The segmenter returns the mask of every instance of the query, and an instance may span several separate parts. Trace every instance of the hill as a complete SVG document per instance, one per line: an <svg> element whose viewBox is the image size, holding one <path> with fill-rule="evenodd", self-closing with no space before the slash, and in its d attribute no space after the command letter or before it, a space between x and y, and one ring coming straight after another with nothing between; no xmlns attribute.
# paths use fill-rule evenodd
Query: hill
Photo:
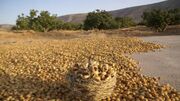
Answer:
<svg viewBox="0 0 180 101"><path fill-rule="evenodd" d="M141 16L145 10L146 11L147 11L151 9L169 9L180 8L180 0L169 0L165 1L157 3L146 5L139 6L133 7L122 9L111 11L109 11L110 15L111 13L113 17L120 17L127 16L133 18L135 22L140 22L141 20ZM65 21L65 22L69 22L82 23L85 19L87 15L87 13L82 13L80 14L73 14L61 16L59 18Z"/></svg>
<svg viewBox="0 0 180 101"><path fill-rule="evenodd" d="M4 29L8 30L12 28L14 25L6 24L0 24L0 30Z"/></svg>

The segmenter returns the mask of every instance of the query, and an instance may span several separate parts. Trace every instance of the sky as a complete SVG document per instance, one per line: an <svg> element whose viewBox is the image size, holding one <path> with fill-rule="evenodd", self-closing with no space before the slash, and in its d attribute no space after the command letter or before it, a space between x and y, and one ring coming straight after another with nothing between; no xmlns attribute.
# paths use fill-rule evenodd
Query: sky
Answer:
<svg viewBox="0 0 180 101"><path fill-rule="evenodd" d="M107 11L120 9L130 7L154 3L163 1L165 0L0 0L0 24L15 24L17 17L19 14L23 13L26 15L29 13L30 9L35 9L40 11L45 10L49 11L52 14L57 14L58 16L70 14L81 13L85 13L93 11L97 9L105 10Z"/></svg>

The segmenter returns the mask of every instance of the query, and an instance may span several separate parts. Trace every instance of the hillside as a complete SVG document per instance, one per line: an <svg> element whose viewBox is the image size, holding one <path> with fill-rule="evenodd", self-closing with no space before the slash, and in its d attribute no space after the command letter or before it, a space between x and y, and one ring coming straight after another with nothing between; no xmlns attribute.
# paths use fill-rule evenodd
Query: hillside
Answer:
<svg viewBox="0 0 180 101"><path fill-rule="evenodd" d="M14 25L6 24L0 24L0 30L4 29L3 30L5 29L8 30L12 28Z"/></svg>
<svg viewBox="0 0 180 101"><path fill-rule="evenodd" d="M159 9L157 8L163 9L167 9L180 8L180 0L169 0L165 1L153 4L139 6L133 7L122 9L111 11L108 12L114 16L112 17L120 17L125 16L132 17L136 22L140 22L141 20L141 16L143 12L151 9ZM65 22L69 22L82 23L82 22L86 17L87 14L85 13L83 14L75 14L60 16L59 18L65 21Z"/></svg>

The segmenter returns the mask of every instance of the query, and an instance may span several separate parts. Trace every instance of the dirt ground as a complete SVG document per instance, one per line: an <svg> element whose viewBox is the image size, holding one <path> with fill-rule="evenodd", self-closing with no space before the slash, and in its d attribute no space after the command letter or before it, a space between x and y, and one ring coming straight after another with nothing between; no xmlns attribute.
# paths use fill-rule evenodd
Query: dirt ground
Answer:
<svg viewBox="0 0 180 101"><path fill-rule="evenodd" d="M163 44L164 45L166 45L166 48L160 50L160 51L137 54L134 54L133 57L137 60L139 61L140 65L142 68L142 73L149 76L153 76L160 77L161 84L162 83L168 83L178 90L179 92L180 90L180 35L174 35L170 36L161 36L143 37L139 37L146 41Z"/></svg>

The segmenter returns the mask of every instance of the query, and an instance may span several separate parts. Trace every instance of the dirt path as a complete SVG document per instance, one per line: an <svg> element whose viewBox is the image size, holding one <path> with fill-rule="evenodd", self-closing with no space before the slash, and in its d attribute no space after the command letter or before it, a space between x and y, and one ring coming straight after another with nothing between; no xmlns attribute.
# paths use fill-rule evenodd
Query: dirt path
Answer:
<svg viewBox="0 0 180 101"><path fill-rule="evenodd" d="M175 35L171 36L162 36L144 37L140 37L146 41L158 43L163 44L167 46L167 48L161 50L156 52L151 52L139 54L134 54L133 57L140 62L140 66L144 68L142 68L142 73L149 76L154 76L162 78L160 80L161 83L168 83L178 90L179 92L180 90L180 35Z"/></svg>

